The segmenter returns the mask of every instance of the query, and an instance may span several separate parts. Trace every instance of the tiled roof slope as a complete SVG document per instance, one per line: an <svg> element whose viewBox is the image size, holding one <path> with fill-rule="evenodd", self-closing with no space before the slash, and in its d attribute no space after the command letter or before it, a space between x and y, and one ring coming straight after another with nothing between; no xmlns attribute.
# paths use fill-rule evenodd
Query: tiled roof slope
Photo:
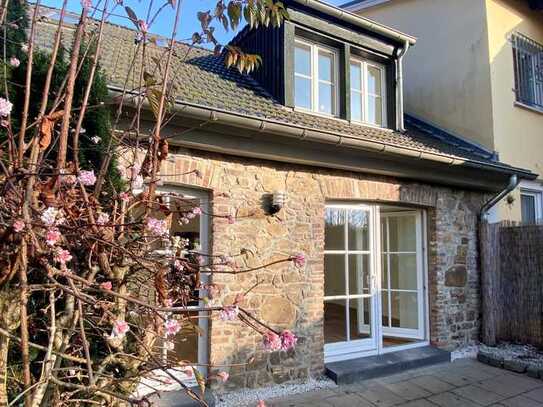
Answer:
<svg viewBox="0 0 543 407"><path fill-rule="evenodd" d="M337 133L347 136L419 151L484 162L495 162L487 151L475 147L471 148L460 147L440 137L436 137L430 132L418 130L414 128L404 133L355 124L342 120L313 115L287 108L275 101L261 86L248 76L239 74L235 69L226 69L222 58L205 49L178 44L173 64L173 77L176 88L176 98L179 103L192 104L291 125L300 126L319 131ZM106 23L100 63L111 87L134 89L138 87L141 62L141 50L135 58L138 47L135 43L135 31L125 27ZM44 8L43 15L48 16L41 19L36 38L38 46L47 49L51 48L58 22L50 9ZM146 64L148 72L155 68L154 58L165 60L166 48L151 44L147 49ZM73 25L67 24L63 37L63 44L69 48L74 31Z"/></svg>

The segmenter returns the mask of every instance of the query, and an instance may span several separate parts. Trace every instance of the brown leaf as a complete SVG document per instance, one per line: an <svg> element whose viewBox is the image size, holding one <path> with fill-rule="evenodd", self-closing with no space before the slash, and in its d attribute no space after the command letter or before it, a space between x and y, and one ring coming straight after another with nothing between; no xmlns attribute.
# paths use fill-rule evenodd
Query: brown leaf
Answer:
<svg viewBox="0 0 543 407"><path fill-rule="evenodd" d="M64 115L64 111L60 110L55 112L50 115L43 117L40 126L40 135L39 142L40 150L45 150L50 145L52 138L52 134L55 123Z"/></svg>

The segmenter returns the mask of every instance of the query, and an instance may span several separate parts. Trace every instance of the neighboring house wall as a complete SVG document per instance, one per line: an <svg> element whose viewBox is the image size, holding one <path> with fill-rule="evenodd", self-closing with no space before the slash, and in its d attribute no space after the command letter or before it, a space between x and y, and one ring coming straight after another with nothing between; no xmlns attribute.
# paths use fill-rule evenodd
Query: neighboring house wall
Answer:
<svg viewBox="0 0 543 407"><path fill-rule="evenodd" d="M430 334L432 343L443 348L454 348L477 340L479 335L480 283L477 261L477 215L484 197L478 193L401 181L391 178L209 153L172 147L170 157L163 163L161 174L185 174L197 168L203 176L192 174L165 177L165 189L168 183L207 189L212 200L212 233L212 255L235 254L246 248L251 255L235 258L241 268L260 265L299 252L307 254L307 264L301 271L288 262L240 275L214 274L213 281L223 289L219 303L229 304L238 293L243 293L259 282L247 295L243 306L276 329L290 328L301 338L294 352L268 354L263 350L260 336L240 322L224 322L214 318L210 325L210 363L217 365L243 364L229 368L231 377L227 385L256 387L321 374L324 368L323 349L324 232L325 204L327 200L383 201L409 204L428 209L428 223ZM285 191L287 195L285 207L275 216L267 215L262 209L262 197L277 190ZM235 215L237 222L230 225L223 215ZM254 361L244 365L255 354Z"/></svg>
<svg viewBox="0 0 543 407"><path fill-rule="evenodd" d="M513 33L521 33L539 43L543 43L543 12L530 10L527 0L389 0L372 7L365 8L357 13L419 37L416 46L409 51L406 57L404 82L406 111L427 122L481 144L497 152L501 161L511 165L529 169L538 174L543 174L543 113L515 106L515 82L514 61L511 37ZM521 221L521 189L517 188L511 195L512 201L504 200L491 211L490 221L509 220ZM543 179L540 175L539 181L521 184L521 188L538 192L536 217L543 221Z"/></svg>
<svg viewBox="0 0 543 407"><path fill-rule="evenodd" d="M492 83L493 130L495 142L495 149L499 154L500 160L509 164L529 169L540 175L539 181L543 180L543 113L515 106L515 78L513 52L511 37L512 33L520 33L543 45L543 12L530 10L526 1L510 0L486 0L489 36L488 40L490 53L489 60L491 69ZM511 205L501 204L498 211L498 217L516 220L521 220L520 192L518 189L512 194L516 201ZM522 184L527 188L543 189L540 183Z"/></svg>
<svg viewBox="0 0 543 407"><path fill-rule="evenodd" d="M405 58L404 84L405 94L405 111L430 123L453 133L470 139L490 149L494 148L492 129L492 108L489 102L491 98L490 72L488 64L488 47L484 0L393 0L362 10L359 14L415 36L417 40L416 45L409 50Z"/></svg>

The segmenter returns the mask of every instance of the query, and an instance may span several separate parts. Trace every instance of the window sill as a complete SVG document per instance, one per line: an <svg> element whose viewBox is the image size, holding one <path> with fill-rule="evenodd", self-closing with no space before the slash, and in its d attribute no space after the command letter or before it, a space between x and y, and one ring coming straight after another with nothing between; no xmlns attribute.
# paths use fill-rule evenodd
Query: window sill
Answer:
<svg viewBox="0 0 543 407"><path fill-rule="evenodd" d="M517 107L527 110L529 110L536 113L541 114L543 115L543 108L540 108L528 105L521 102L515 101L514 104Z"/></svg>
<svg viewBox="0 0 543 407"><path fill-rule="evenodd" d="M345 124L354 125L362 127L367 127L385 131L394 132L395 130L388 127L384 127L364 122L357 121L353 120L348 120L340 117L336 115L330 115L322 113L316 112L312 110L304 109L306 108L293 107L292 110L296 112L303 113L323 118L334 120L341 122Z"/></svg>

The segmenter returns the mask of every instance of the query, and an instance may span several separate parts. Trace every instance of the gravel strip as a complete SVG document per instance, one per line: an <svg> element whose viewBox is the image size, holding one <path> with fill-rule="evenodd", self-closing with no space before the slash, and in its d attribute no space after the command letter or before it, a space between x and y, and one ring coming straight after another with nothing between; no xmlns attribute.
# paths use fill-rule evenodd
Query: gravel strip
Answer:
<svg viewBox="0 0 543 407"><path fill-rule="evenodd" d="M216 407L255 407L259 400L268 400L276 398L299 394L326 389L337 388L337 385L330 379L323 377L316 379L312 378L306 381L277 385L255 389L242 389L226 393L217 397Z"/></svg>

